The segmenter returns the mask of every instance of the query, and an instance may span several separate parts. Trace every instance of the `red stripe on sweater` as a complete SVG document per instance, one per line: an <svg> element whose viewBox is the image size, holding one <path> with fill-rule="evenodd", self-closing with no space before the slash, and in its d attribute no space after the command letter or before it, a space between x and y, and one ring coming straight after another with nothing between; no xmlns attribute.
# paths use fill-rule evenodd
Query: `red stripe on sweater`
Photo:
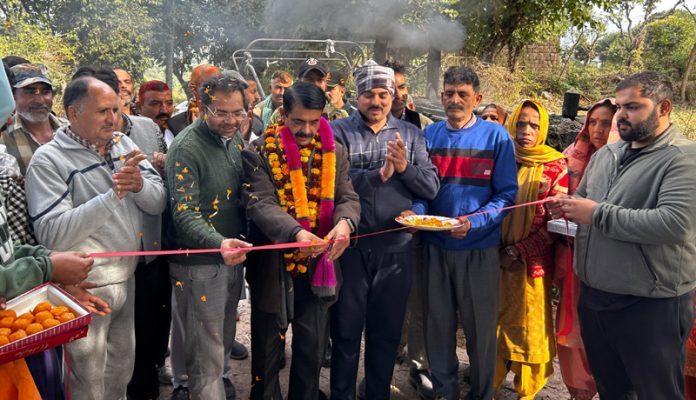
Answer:
<svg viewBox="0 0 696 400"><path fill-rule="evenodd" d="M494 163L494 159L487 159L473 158L458 156L431 156L431 161L437 168L441 177L452 177L491 180L492 176Z"/></svg>

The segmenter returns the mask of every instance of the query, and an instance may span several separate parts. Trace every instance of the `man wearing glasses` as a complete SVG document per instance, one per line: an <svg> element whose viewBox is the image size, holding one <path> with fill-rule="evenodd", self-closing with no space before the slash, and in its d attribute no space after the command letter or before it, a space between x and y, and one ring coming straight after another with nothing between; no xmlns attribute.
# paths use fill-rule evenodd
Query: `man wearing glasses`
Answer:
<svg viewBox="0 0 696 400"><path fill-rule="evenodd" d="M0 138L0 144L7 146L7 152L16 158L22 175L26 174L26 169L32 156L39 146L52 140L55 131L65 123L52 114L54 89L45 66L41 64L20 64L10 68L15 76L15 82L13 92L16 105L15 122Z"/></svg>
<svg viewBox="0 0 696 400"><path fill-rule="evenodd" d="M240 154L244 144L239 130L246 131L250 122L242 83L236 79L222 74L211 78L200 86L201 110L202 118L198 118L176 136L169 149L165 169L171 204L173 231L173 248L196 249L238 249L215 253L177 255L170 258L170 269L178 314L184 318L186 362L189 396L193 399L213 399L217 400L234 398L234 388L224 368L227 364L236 329L235 315L243 281L241 264L245 259L245 251L239 249L251 245L239 239L246 231L246 217L241 199L242 185L242 163Z"/></svg>

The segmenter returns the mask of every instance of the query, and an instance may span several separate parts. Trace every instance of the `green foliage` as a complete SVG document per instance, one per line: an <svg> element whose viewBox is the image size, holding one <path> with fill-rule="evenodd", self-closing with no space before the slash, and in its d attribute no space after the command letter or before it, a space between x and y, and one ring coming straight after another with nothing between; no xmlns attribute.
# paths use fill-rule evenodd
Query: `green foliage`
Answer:
<svg viewBox="0 0 696 400"><path fill-rule="evenodd" d="M682 78L688 57L696 39L696 23L689 13L685 11L679 11L668 18L651 23L647 26L643 46L642 57L645 68L662 72L666 74L676 81Z"/></svg>
<svg viewBox="0 0 696 400"><path fill-rule="evenodd" d="M58 35L53 33L48 29L28 22L21 19L8 20L0 29L0 55L15 55L24 57L33 62L46 64L53 82L59 87L64 85L71 73L77 57L77 51L68 35Z"/></svg>
<svg viewBox="0 0 696 400"><path fill-rule="evenodd" d="M483 4L473 1L466 1L461 3L460 14L468 32L467 49L470 54L475 54L487 61L492 61L506 47L509 52L509 60L513 65L522 48L526 45L560 35L571 26L579 27L587 23L595 24L592 14L592 7L608 8L615 0L493 0Z"/></svg>
<svg viewBox="0 0 696 400"><path fill-rule="evenodd" d="M148 65L146 37L150 31L152 22L147 13L147 7L151 5L153 0L7 0L7 3L0 7L0 15L11 21L18 20L24 21L45 33L46 39L59 38L74 50L74 60L76 65L100 65L105 64L124 67L136 78L140 78ZM39 57L35 56L31 59L43 60Z"/></svg>

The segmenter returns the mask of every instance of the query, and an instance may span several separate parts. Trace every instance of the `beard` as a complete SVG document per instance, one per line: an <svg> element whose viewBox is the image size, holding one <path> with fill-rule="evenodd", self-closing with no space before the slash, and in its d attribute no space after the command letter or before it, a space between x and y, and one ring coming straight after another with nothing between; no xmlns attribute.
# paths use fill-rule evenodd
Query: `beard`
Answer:
<svg viewBox="0 0 696 400"><path fill-rule="evenodd" d="M659 125L659 120L656 106L653 111L647 119L638 123L632 124L627 120L622 118L617 121L617 124L627 126L627 128L623 128L619 127L619 132L621 139L627 142L642 141L655 133Z"/></svg>
<svg viewBox="0 0 696 400"><path fill-rule="evenodd" d="M39 108L23 110L17 110L17 114L23 119L31 123L38 123L47 121L49 119L50 109L46 107L47 108Z"/></svg>

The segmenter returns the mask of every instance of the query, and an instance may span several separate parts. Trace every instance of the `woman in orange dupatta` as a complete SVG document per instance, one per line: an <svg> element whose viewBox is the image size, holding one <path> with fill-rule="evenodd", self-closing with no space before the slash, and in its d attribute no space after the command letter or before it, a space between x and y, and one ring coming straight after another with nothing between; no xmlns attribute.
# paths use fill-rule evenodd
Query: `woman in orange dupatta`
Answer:
<svg viewBox="0 0 696 400"><path fill-rule="evenodd" d="M499 388L509 371L515 374L514 382L516 390L521 399L533 399L546 383L553 370L552 361L555 351L553 332L551 296L551 280L553 265L553 244L556 237L547 231L546 224L549 217L543 204L514 209L505 219L502 227L503 245L501 252L501 299L499 315L497 357L495 384ZM525 99L508 118L507 128L514 141L518 171L518 191L516 203L520 204L538 201L567 192L567 168L564 155L545 144L548 128L548 114L539 102Z"/></svg>
<svg viewBox="0 0 696 400"><path fill-rule="evenodd" d="M568 255L571 244L563 240L556 243L556 268L554 276L554 280L557 287L561 288L561 301L557 310L557 351L562 377L571 397L578 400L591 400L597 392L596 385L590 371L580 333L579 322L577 314L577 307L579 295L580 281L572 272L572 264ZM563 153L567 158L569 183L568 194L573 194L578 186L586 168L593 154L606 144L612 130L614 115L617 109L613 99L604 99L591 107L587 113L584 125L579 132L574 143L567 147Z"/></svg>

